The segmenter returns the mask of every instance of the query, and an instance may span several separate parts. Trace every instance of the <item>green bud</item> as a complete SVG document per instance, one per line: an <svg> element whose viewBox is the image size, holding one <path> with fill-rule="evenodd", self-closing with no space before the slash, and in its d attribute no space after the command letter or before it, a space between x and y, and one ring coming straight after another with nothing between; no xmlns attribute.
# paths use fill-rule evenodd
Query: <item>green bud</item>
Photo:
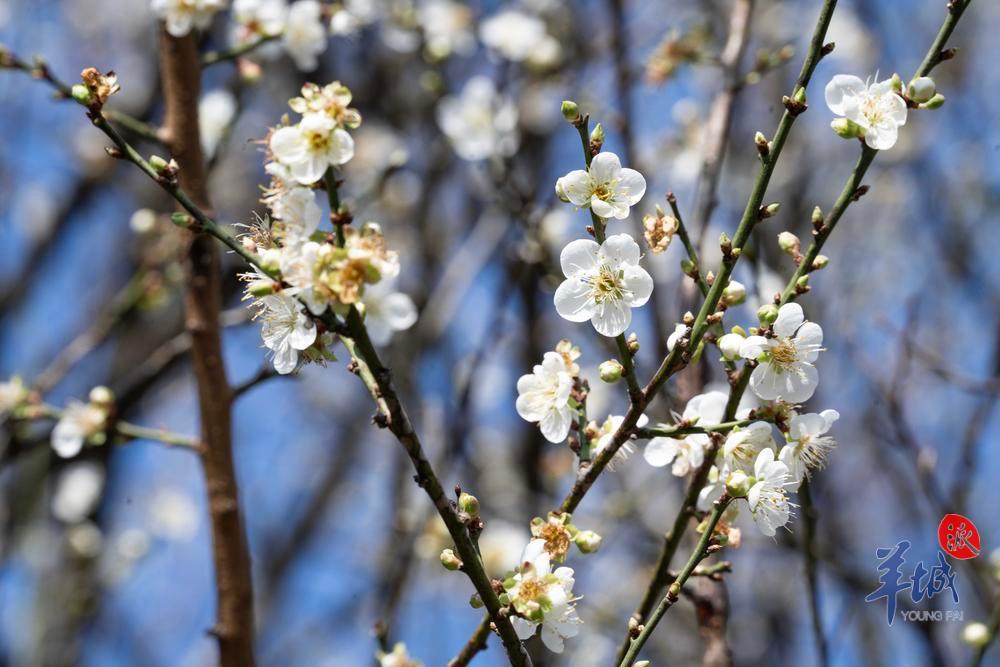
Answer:
<svg viewBox="0 0 1000 667"><path fill-rule="evenodd" d="M633 332L628 336L627 341L627 346L630 353L634 355L638 352L640 348L637 334Z"/></svg>
<svg viewBox="0 0 1000 667"><path fill-rule="evenodd" d="M945 96L937 92L931 99L926 102L919 105L919 108L923 109L927 109L931 110L939 108L945 103Z"/></svg>
<svg viewBox="0 0 1000 667"><path fill-rule="evenodd" d="M561 111L564 118L571 123L576 122L580 117L578 105L574 102L569 100L564 100L561 105Z"/></svg>
<svg viewBox="0 0 1000 667"><path fill-rule="evenodd" d="M794 256L800 252L801 246L800 239L794 234L788 231L783 231L778 234L778 244L781 250L785 253Z"/></svg>
<svg viewBox="0 0 1000 667"><path fill-rule="evenodd" d="M726 482L726 491L732 498L742 498L746 497L751 486L750 479L746 473L740 470L736 470L730 474Z"/></svg>
<svg viewBox="0 0 1000 667"><path fill-rule="evenodd" d="M802 289L807 288L809 283L809 275L802 275L796 282L796 287Z"/></svg>
<svg viewBox="0 0 1000 667"><path fill-rule="evenodd" d="M732 248L732 242L729 236L724 232L722 232L719 237L719 244L724 254L728 254L728 253Z"/></svg>
<svg viewBox="0 0 1000 667"><path fill-rule="evenodd" d="M728 306L733 306L741 304L745 301L746 295L746 289L743 284L735 280L731 280L722 292L722 301Z"/></svg>
<svg viewBox="0 0 1000 667"><path fill-rule="evenodd" d="M261 297L274 294L276 290L276 283L271 280L262 279L250 282L247 287L247 292L254 297Z"/></svg>
<svg viewBox="0 0 1000 667"><path fill-rule="evenodd" d="M907 88L907 96L916 103L924 103L930 101L936 93L936 85L933 79L925 76L916 78L911 81Z"/></svg>
<svg viewBox="0 0 1000 667"><path fill-rule="evenodd" d="M898 73L894 73L891 78L891 84L894 91L898 94L902 94L902 82L900 77Z"/></svg>
<svg viewBox="0 0 1000 667"><path fill-rule="evenodd" d="M75 101L84 106L89 106L93 100L92 92L83 84L74 84L71 89L71 95Z"/></svg>
<svg viewBox="0 0 1000 667"><path fill-rule="evenodd" d="M696 270L696 266L692 260L685 258L681 260L680 265L683 273L686 275L692 274Z"/></svg>
<svg viewBox="0 0 1000 667"><path fill-rule="evenodd" d="M474 609L479 609L484 607L484 603L478 593L474 593L470 598L469 602L470 606Z"/></svg>
<svg viewBox="0 0 1000 667"><path fill-rule="evenodd" d="M594 531L588 530L578 532L574 540L575 543L582 553L587 554L593 553L599 550L602 542L602 537Z"/></svg>
<svg viewBox="0 0 1000 667"><path fill-rule="evenodd" d="M740 325L736 325L731 328L730 332L746 338L747 333Z"/></svg>
<svg viewBox="0 0 1000 667"><path fill-rule="evenodd" d="M813 262L812 267L813 270L820 270L824 268L828 265L829 261L828 257L824 255L818 255Z"/></svg>
<svg viewBox="0 0 1000 667"><path fill-rule="evenodd" d="M598 369L600 378L603 382L611 384L617 382L621 377L624 369L620 362L612 358L601 363Z"/></svg>
<svg viewBox="0 0 1000 667"><path fill-rule="evenodd" d="M480 504L478 498L470 494L464 492L460 494L458 501L458 508L460 512L466 515L471 519L478 518L480 511Z"/></svg>
<svg viewBox="0 0 1000 667"><path fill-rule="evenodd" d="M601 123L597 123L591 132L590 137L590 143L603 144L605 137L605 133L603 127Z"/></svg>
<svg viewBox="0 0 1000 667"><path fill-rule="evenodd" d="M775 202L762 207L761 208L760 213L762 219L770 218L776 215L780 209L780 202Z"/></svg>
<svg viewBox="0 0 1000 667"><path fill-rule="evenodd" d="M811 221L814 226L822 224L824 220L824 216L822 211L820 207L816 206L813 210L811 216Z"/></svg>
<svg viewBox="0 0 1000 667"><path fill-rule="evenodd" d="M190 215L180 212L171 213L171 221L179 227L188 228L193 224L194 220Z"/></svg>
<svg viewBox="0 0 1000 667"><path fill-rule="evenodd" d="M806 96L806 92L804 87L799 87L796 91L793 96L793 100L801 104L805 104L807 100Z"/></svg>
<svg viewBox="0 0 1000 667"><path fill-rule="evenodd" d="M773 323L778 318L778 307L773 304L767 304L760 307L757 312L757 316L762 325L768 325Z"/></svg>
<svg viewBox="0 0 1000 667"><path fill-rule="evenodd" d="M841 137L847 139L859 138L864 136L865 130L861 126L847 118L838 118L831 122L831 127L836 134Z"/></svg>
<svg viewBox="0 0 1000 667"><path fill-rule="evenodd" d="M157 173L161 173L168 168L169 164L165 159L157 155L152 155L149 159L149 164Z"/></svg>
<svg viewBox="0 0 1000 667"><path fill-rule="evenodd" d="M769 156L770 146L767 139L764 134L759 131L755 133L754 140L758 152L761 157L765 157Z"/></svg>
<svg viewBox="0 0 1000 667"><path fill-rule="evenodd" d="M440 561L444 568L450 571L456 571L462 568L463 562L454 553L452 549L444 549L440 555Z"/></svg>

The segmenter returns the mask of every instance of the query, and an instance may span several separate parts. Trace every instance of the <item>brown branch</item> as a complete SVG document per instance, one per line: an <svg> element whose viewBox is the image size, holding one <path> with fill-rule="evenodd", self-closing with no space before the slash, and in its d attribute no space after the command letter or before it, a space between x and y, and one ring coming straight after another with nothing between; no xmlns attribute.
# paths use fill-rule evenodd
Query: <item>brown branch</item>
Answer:
<svg viewBox="0 0 1000 667"><path fill-rule="evenodd" d="M187 247L185 297L186 327L191 337L193 366L197 384L203 448L202 458L211 515L217 596L217 622L212 631L219 643L220 663L223 667L253 667L253 598L249 555L241 519L231 443L231 392L224 369L219 322L221 307L221 279L219 257L213 240L207 235L191 236ZM161 74L165 100L164 135L179 166L181 185L202 208L209 207L204 159L201 151L197 109L199 96L201 67L194 35L176 39L163 30L160 45Z"/></svg>

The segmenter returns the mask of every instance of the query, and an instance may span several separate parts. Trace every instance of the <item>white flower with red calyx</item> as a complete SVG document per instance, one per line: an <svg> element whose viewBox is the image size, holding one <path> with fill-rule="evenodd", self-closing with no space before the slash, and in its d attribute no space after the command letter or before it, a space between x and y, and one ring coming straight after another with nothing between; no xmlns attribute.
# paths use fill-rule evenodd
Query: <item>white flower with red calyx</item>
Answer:
<svg viewBox="0 0 1000 667"><path fill-rule="evenodd" d="M483 76L475 76L467 82L458 96L445 96L438 104L436 115L438 124L458 155L465 160L476 161L495 156L502 157L512 155L517 149L519 142L517 107L512 100L500 94L491 80Z"/></svg>
<svg viewBox="0 0 1000 667"><path fill-rule="evenodd" d="M897 142L899 127L905 125L907 118L907 106L905 100L895 91L892 79L868 84L855 75L835 75L825 88L826 101L831 111L856 125L857 136L862 136L868 147L879 150L890 149Z"/></svg>
<svg viewBox="0 0 1000 667"><path fill-rule="evenodd" d="M604 336L613 337L623 333L630 325L632 317L631 309L644 305L650 297L654 282L647 271L639 266L640 247L627 233L609 236L601 245L589 239L579 239L571 242L561 251L560 262L566 279L555 292L554 301L557 312L564 318L573 322L591 321L595 329Z"/></svg>
<svg viewBox="0 0 1000 667"><path fill-rule="evenodd" d="M274 368L280 374L289 374L299 366L299 353L311 347L317 338L317 330L314 322L307 314L303 305L299 300L283 292L262 297L259 302L262 307L257 316L263 320L262 336L265 347L272 351Z"/></svg>
<svg viewBox="0 0 1000 667"><path fill-rule="evenodd" d="M322 179L328 167L343 165L354 156L354 141L346 131L338 127L336 122L326 114L307 113L297 125L281 127L272 133L269 142L269 148L274 158L287 168L292 177L303 185L310 185Z"/></svg>
<svg viewBox="0 0 1000 667"><path fill-rule="evenodd" d="M768 448L760 452L754 466L754 475L755 481L747 496L748 505L758 527L765 536L774 537L776 529L786 525L791 515L791 506L788 501L786 491L790 478L787 466L780 461L776 461L773 449Z"/></svg>
<svg viewBox="0 0 1000 667"><path fill-rule="evenodd" d="M552 351L545 353L542 364L536 365L532 373L521 376L517 383L518 397L516 401L517 412L526 421L537 422L543 435L549 442L560 443L568 436L571 425L577 413L575 408L570 405L570 396L574 383L573 378L567 370L566 362L560 353Z"/></svg>
<svg viewBox="0 0 1000 667"><path fill-rule="evenodd" d="M792 403L802 403L812 396L818 384L818 373L813 363L822 349L823 333L819 324L804 321L803 309L796 302L782 305L772 326L774 337L750 336L743 341L740 351L742 357L760 362L751 375L750 386L754 393L763 400L782 400Z"/></svg>
<svg viewBox="0 0 1000 667"><path fill-rule="evenodd" d="M327 28L322 17L322 5L315 0L301 0L292 4L288 10L283 39L283 44L300 71L314 71L318 64L318 57L327 47Z"/></svg>
<svg viewBox="0 0 1000 667"><path fill-rule="evenodd" d="M567 567L560 567L552 572L550 555L545 550L546 540L536 539L529 542L522 555L520 567L502 583L505 591L501 598L502 602L511 606L518 615L509 617L519 639L525 640L531 637L540 624L542 641L549 650L560 654L564 648L564 639L576 636L582 623L576 612L573 595L574 571Z"/></svg>
<svg viewBox="0 0 1000 667"><path fill-rule="evenodd" d="M723 447L723 459L730 470L741 470L745 472L751 472L760 453L765 449L776 450L776 445L772 432L772 427L770 423L761 421L755 421L743 428L734 429L728 436Z"/></svg>
<svg viewBox="0 0 1000 667"><path fill-rule="evenodd" d="M624 421L624 415L610 415L600 427L596 428L597 434L597 441L594 447L593 455L596 456L612 445L614 438ZM625 439L623 443L616 452L608 467L613 471L616 463L624 462L633 451L632 441L630 437ZM648 424L649 419L645 414L641 414L636 422L635 428L642 428Z"/></svg>
<svg viewBox="0 0 1000 667"><path fill-rule="evenodd" d="M388 278L366 288L363 299L365 323L370 339L375 345L384 346L390 342L395 332L407 330L417 321L418 315L416 305L408 295L395 289L395 278Z"/></svg>
<svg viewBox="0 0 1000 667"><path fill-rule="evenodd" d="M638 171L628 168L622 168L618 156L609 152L602 152L593 158L588 170L575 170L557 180L556 191L560 196L580 208L591 208L595 215L602 218L624 219L629 216L630 207L638 203L644 195L646 188L646 181Z"/></svg>
<svg viewBox="0 0 1000 667"><path fill-rule="evenodd" d="M779 459L789 468L790 480L797 487L802 480L810 471L820 469L825 466L827 455L836 445L834 438L826 434L841 415L833 409L815 413L796 415L791 418L785 446L780 450Z"/></svg>
<svg viewBox="0 0 1000 667"><path fill-rule="evenodd" d="M693 469L699 468L704 461L705 448L710 444L710 438L707 434L699 433L676 438L661 436L652 438L646 446L643 455L647 463L655 467L663 467L673 462L672 473L676 476L683 477ZM681 421L706 426L720 423L723 417L728 398L724 392L712 391L692 397L687 404L681 417Z"/></svg>
<svg viewBox="0 0 1000 667"><path fill-rule="evenodd" d="M178 38L186 36L193 29L204 30L208 28L215 14L225 8L227 4L226 0L152 0L151 8L156 16L164 21L167 32L172 36Z"/></svg>

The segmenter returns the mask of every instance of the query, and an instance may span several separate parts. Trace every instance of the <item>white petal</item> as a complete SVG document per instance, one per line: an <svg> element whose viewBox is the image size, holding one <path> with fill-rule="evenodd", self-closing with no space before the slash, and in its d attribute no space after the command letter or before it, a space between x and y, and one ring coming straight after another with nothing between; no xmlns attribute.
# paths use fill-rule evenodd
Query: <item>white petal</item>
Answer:
<svg viewBox="0 0 1000 667"><path fill-rule="evenodd" d="M789 433L794 440L799 440L804 436L817 436L825 433L827 426L826 421L821 415L812 413L793 416L789 426Z"/></svg>
<svg viewBox="0 0 1000 667"><path fill-rule="evenodd" d="M823 332L821 327L817 324L813 322L807 322L799 328L794 340L795 345L798 351L798 358L803 361L812 362L816 359L823 342Z"/></svg>
<svg viewBox="0 0 1000 667"><path fill-rule="evenodd" d="M662 467L672 462L678 453L680 441L671 438L663 437L657 437L650 440L647 444L644 450L643 455L645 459L651 466L658 467Z"/></svg>
<svg viewBox="0 0 1000 667"><path fill-rule="evenodd" d="M796 331L804 323L804 315L801 307L798 303L792 302L781 306L776 320L773 324L774 333L783 337L791 337Z"/></svg>
<svg viewBox="0 0 1000 667"><path fill-rule="evenodd" d="M569 407L565 407L555 410L550 410L546 416L541 420L539 424L542 434L549 442L556 443L560 443L564 441L568 435L572 421L573 416L573 412Z"/></svg>
<svg viewBox="0 0 1000 667"><path fill-rule="evenodd" d="M409 329L416 321L418 316L417 309L413 301L407 294L400 292L395 292L386 296L381 303L381 313L391 329L398 331Z"/></svg>
<svg viewBox="0 0 1000 667"><path fill-rule="evenodd" d="M570 322L583 322L591 319L594 313L594 304L591 287L578 278L566 279L557 289L554 296L554 304L559 315Z"/></svg>
<svg viewBox="0 0 1000 667"><path fill-rule="evenodd" d="M287 337L288 344L295 350L304 350L310 347L315 341L317 337L317 330L312 321L302 316L299 320L296 325L289 333Z"/></svg>
<svg viewBox="0 0 1000 667"><path fill-rule="evenodd" d="M349 161L353 158L355 150L354 139L344 130L339 128L334 131L326 157L329 163L335 165L342 165Z"/></svg>
<svg viewBox="0 0 1000 667"><path fill-rule="evenodd" d="M865 135L865 143L870 147L877 150L886 150L892 148L896 143L898 136L898 126L890 122L867 128Z"/></svg>
<svg viewBox="0 0 1000 667"><path fill-rule="evenodd" d="M600 247L595 241L587 239L577 239L567 244L560 253L560 264L565 277L571 277L592 272L597 268L600 262Z"/></svg>
<svg viewBox="0 0 1000 667"><path fill-rule="evenodd" d="M762 336L748 336L742 343L740 347L740 356L747 359L755 360L764 352L769 349L769 344L768 339Z"/></svg>
<svg viewBox="0 0 1000 667"><path fill-rule="evenodd" d="M613 179L619 177L621 170L620 160L616 154L608 152L602 152L593 158L589 170L590 175L593 180L598 183L607 183Z"/></svg>
<svg viewBox="0 0 1000 667"><path fill-rule="evenodd" d="M838 411L831 409L820 411L820 416L824 419L825 423L824 433L829 430L832 426L840 417L840 415Z"/></svg>
<svg viewBox="0 0 1000 667"><path fill-rule="evenodd" d="M306 146L298 127L292 126L286 126L275 131L271 136L269 146L275 158L280 162L289 165L302 161L305 157L306 151Z"/></svg>
<svg viewBox="0 0 1000 667"><path fill-rule="evenodd" d="M584 207L590 204L592 193L592 188L590 176L585 170L574 170L567 174L558 181L561 183L563 193L569 200L572 203L578 207Z"/></svg>
<svg viewBox="0 0 1000 667"><path fill-rule="evenodd" d="M287 344L277 346L274 350L273 366L278 373L283 375L288 374L295 370L298 362L298 351Z"/></svg>
<svg viewBox="0 0 1000 667"><path fill-rule="evenodd" d="M783 374L785 378L785 385L780 397L789 403L803 403L813 395L818 384L818 371L814 366L806 364L798 364L793 370Z"/></svg>
<svg viewBox="0 0 1000 667"><path fill-rule="evenodd" d="M555 653L562 653L564 646L563 638L555 631L548 626L548 624L543 624L541 636L543 643L549 650Z"/></svg>
<svg viewBox="0 0 1000 667"><path fill-rule="evenodd" d="M510 619L512 625L519 639L523 641L529 639L536 631L537 624L517 616L511 616Z"/></svg>
<svg viewBox="0 0 1000 667"><path fill-rule="evenodd" d="M638 264L641 253L640 247L632 237L625 233L617 234L607 237L605 241L600 247L600 255L611 262L615 266L624 265L634 265Z"/></svg>
<svg viewBox="0 0 1000 667"><path fill-rule="evenodd" d="M771 367L770 364L764 363L755 368L750 379L750 386L753 392L760 398L764 400L774 400L780 397L784 388L784 381L785 373L780 373Z"/></svg>
<svg viewBox="0 0 1000 667"><path fill-rule="evenodd" d="M77 455L81 451L85 437L82 429L74 422L63 419L58 421L51 434L51 446L58 456L65 458L70 458Z"/></svg>
<svg viewBox="0 0 1000 667"><path fill-rule="evenodd" d="M646 188L646 182L641 173L633 169L625 168L621 172L616 190L616 194L625 199L629 205L635 205L644 195Z"/></svg>
<svg viewBox="0 0 1000 667"><path fill-rule="evenodd" d="M833 113L843 116L845 115L844 104L844 100L848 98L853 98L865 92L867 88L864 82L856 76L850 75L835 75L825 88L825 95L826 103Z"/></svg>
<svg viewBox="0 0 1000 667"><path fill-rule="evenodd" d="M616 217L616 209L609 203L600 199L595 195L591 197L590 202L591 207L595 215L606 219Z"/></svg>
<svg viewBox="0 0 1000 667"><path fill-rule="evenodd" d="M606 301L602 310L593 313L591 321L597 332L604 336L613 337L623 333L630 325L632 316L630 307L622 301Z"/></svg>
<svg viewBox="0 0 1000 667"><path fill-rule="evenodd" d="M624 286L630 291L631 295L628 299L630 307L640 307L647 303L654 286L653 280L649 273L641 267L633 265L624 266L623 277Z"/></svg>

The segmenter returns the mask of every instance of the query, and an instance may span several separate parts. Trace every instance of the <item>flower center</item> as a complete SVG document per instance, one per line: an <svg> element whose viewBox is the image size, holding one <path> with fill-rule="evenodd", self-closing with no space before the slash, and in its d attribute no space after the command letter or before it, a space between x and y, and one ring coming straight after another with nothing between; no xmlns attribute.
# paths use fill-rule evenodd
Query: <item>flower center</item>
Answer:
<svg viewBox="0 0 1000 667"><path fill-rule="evenodd" d="M595 187L592 194L602 201L608 201L612 196L613 192L609 184L603 183L596 186Z"/></svg>
<svg viewBox="0 0 1000 667"><path fill-rule="evenodd" d="M791 338L786 337L780 339L777 345L773 346L769 351L772 363L782 369L786 369L792 366L797 360L797 349Z"/></svg>
<svg viewBox="0 0 1000 667"><path fill-rule="evenodd" d="M308 144L311 150L315 152L324 152L329 148L331 139L331 134L318 132L309 132L306 138Z"/></svg>
<svg viewBox="0 0 1000 667"><path fill-rule="evenodd" d="M542 528L539 538L540 537L546 541L545 549L552 557L558 560L565 556L568 552L570 544L570 537L568 532L563 526L549 523Z"/></svg>
<svg viewBox="0 0 1000 667"><path fill-rule="evenodd" d="M518 597L528 601L536 601L544 595L548 586L539 578L533 577L521 581L518 590Z"/></svg>
<svg viewBox="0 0 1000 667"><path fill-rule="evenodd" d="M608 265L604 263L590 279L590 283L593 297L596 303L600 304L606 301L616 301L621 300L624 296L625 290L622 284L623 277L623 272L619 270L615 271Z"/></svg>

